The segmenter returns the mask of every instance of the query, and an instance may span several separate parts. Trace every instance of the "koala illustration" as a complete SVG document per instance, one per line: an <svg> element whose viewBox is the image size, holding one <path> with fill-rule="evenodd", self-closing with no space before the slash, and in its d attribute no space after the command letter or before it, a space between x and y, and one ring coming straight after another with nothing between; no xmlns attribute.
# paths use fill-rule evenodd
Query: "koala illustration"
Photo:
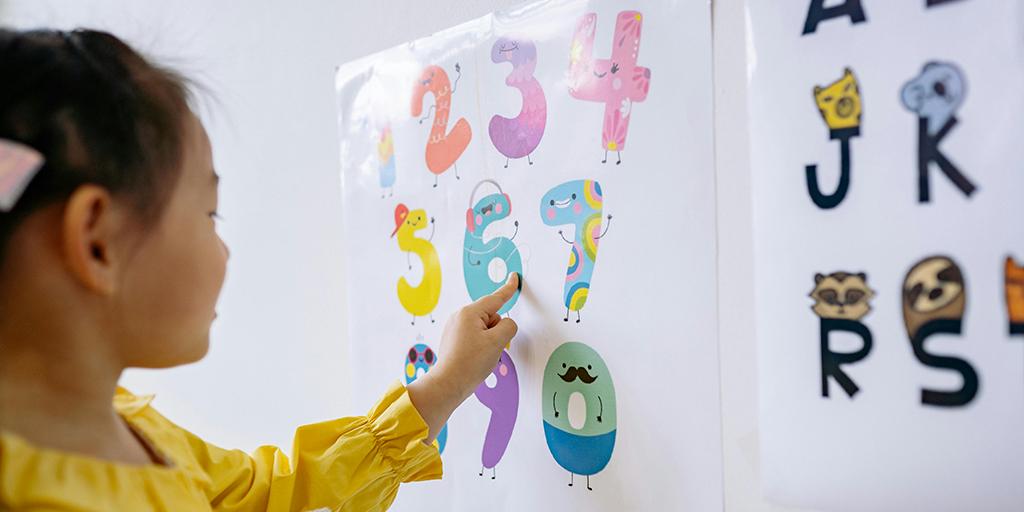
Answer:
<svg viewBox="0 0 1024 512"><path fill-rule="evenodd" d="M930 189L929 166L934 162L942 173L963 193L969 197L976 191L977 187L940 149L940 144L958 123L956 113L963 102L966 94L966 84L964 76L960 69L951 63L939 62L929 62L924 67L920 74L905 84L901 92L902 102L906 109L918 116L918 200L922 203L930 202Z"/></svg>
<svg viewBox="0 0 1024 512"><path fill-rule="evenodd" d="M902 102L906 109L917 114L921 118L927 119L928 134L934 136L952 119L964 100L966 93L966 84L964 76L958 67L951 63L933 61L926 63L921 73L903 86L901 93Z"/></svg>

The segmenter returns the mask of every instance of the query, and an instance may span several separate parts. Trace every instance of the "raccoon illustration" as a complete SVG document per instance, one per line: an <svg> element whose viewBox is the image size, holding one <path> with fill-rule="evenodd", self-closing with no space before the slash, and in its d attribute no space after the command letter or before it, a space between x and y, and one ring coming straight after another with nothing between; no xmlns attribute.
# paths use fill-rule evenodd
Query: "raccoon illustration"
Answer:
<svg viewBox="0 0 1024 512"><path fill-rule="evenodd" d="M811 307L815 314L822 318L857 320L861 319L871 311L870 300L876 294L867 284L867 277L865 273L834 272L827 275L815 274L815 287L809 295L817 302Z"/></svg>

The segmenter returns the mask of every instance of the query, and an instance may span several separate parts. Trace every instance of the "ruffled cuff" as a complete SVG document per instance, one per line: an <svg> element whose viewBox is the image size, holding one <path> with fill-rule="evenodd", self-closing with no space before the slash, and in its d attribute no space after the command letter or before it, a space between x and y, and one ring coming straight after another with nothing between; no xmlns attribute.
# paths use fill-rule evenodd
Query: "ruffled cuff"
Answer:
<svg viewBox="0 0 1024 512"><path fill-rule="evenodd" d="M380 401L371 409L367 415L371 431L376 439L385 460L395 471L402 483L407 482L440 479L443 473L443 466L436 444L428 445L423 442L428 435L429 428L411 401L405 388L396 380Z"/></svg>

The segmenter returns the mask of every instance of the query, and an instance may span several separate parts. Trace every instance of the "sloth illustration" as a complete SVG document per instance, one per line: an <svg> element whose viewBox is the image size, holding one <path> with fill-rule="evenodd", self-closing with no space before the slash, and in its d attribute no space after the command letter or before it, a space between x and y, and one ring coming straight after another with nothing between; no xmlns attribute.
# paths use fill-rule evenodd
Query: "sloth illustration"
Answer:
<svg viewBox="0 0 1024 512"><path fill-rule="evenodd" d="M959 267L951 258L943 256L932 256L921 261L912 267L905 278L903 289L903 310L905 326L910 337L914 338L922 325L934 320L944 319L961 320L964 314L966 303L964 278Z"/></svg>
<svg viewBox="0 0 1024 512"><path fill-rule="evenodd" d="M817 302L811 307L815 314L822 318L857 320L861 319L871 311L870 300L876 294L866 283L867 277L865 273L834 272L826 276L819 273L815 275L815 287L809 295Z"/></svg>

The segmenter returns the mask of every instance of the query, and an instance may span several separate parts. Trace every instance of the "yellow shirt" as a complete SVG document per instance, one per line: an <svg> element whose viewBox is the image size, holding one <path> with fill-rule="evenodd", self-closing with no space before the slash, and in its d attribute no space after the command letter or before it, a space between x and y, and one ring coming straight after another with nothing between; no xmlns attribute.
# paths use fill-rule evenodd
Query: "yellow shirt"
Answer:
<svg viewBox="0 0 1024 512"><path fill-rule="evenodd" d="M238 450L227 450L211 445L167 420L149 405L153 396L138 397L120 388L113 400L117 411L170 465L131 466L33 446L16 435L0 432L0 510L29 511L281 511L330 510L374 511L387 509L395 498L400 483L441 478L442 464L437 448L423 443L429 429L413 406L404 387L396 382L366 416L345 418L299 427L294 438L292 463L280 449L264 445L250 455Z"/></svg>

